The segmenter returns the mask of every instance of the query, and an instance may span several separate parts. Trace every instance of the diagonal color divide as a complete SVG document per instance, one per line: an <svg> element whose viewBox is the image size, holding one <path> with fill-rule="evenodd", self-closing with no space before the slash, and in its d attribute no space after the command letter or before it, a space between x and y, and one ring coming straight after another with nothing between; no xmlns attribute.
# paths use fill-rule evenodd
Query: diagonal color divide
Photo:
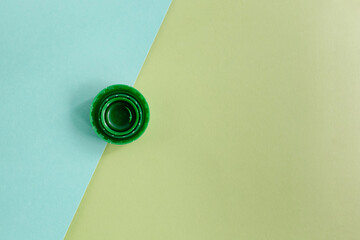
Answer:
<svg viewBox="0 0 360 240"><path fill-rule="evenodd" d="M93 134L88 119L90 101L103 88L111 84L120 83L132 85L136 78L169 5L171 0L144 1L140 0L65 1L55 0L51 1L39 0L22 1L18 0L0 1L0 170L0 239L43 239L50 240L63 238L106 144Z"/></svg>
<svg viewBox="0 0 360 240"><path fill-rule="evenodd" d="M358 1L303 0L299 1L275 0L228 1L210 0L204 1L174 0L135 85L147 98L151 111L151 120L147 131L141 139L125 147L107 146L68 232L66 239L83 240L112 239L151 240L165 239L170 240L241 240L295 240L314 239L319 240L358 239L360 235L360 150L360 67L360 6Z"/></svg>

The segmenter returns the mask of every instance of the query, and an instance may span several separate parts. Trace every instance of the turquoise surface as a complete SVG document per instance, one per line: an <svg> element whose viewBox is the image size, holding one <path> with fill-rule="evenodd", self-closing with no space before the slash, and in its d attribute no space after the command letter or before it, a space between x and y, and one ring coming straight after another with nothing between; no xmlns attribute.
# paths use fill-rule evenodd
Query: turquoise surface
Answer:
<svg viewBox="0 0 360 240"><path fill-rule="evenodd" d="M62 0L30 0L26 1L12 0L1 0L0 5L0 234L0 239L45 239L49 240L63 238L106 144L92 131L89 121L89 110L92 99L101 89L112 84L122 84L133 85L170 3L170 0L127 0L78 1Z"/></svg>

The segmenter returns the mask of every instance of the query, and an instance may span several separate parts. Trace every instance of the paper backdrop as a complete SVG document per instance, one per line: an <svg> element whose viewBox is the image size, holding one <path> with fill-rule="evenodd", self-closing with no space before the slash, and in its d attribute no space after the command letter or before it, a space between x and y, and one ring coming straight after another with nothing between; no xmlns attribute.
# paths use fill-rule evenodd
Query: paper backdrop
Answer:
<svg viewBox="0 0 360 240"><path fill-rule="evenodd" d="M305 240L357 240L360 235L360 106L360 6L358 1L287 0L217 1L174 0L135 85L149 101L151 117L148 129L138 141L122 147L108 145L69 230L66 239L73 240L121 239L146 240Z"/></svg>
<svg viewBox="0 0 360 240"><path fill-rule="evenodd" d="M46 0L10 1L0 1L0 238L8 240L55 239L63 238L99 159L105 147L105 142L96 137L89 124L89 108L92 98L102 89L111 84L120 83L132 85L136 78L170 3L170 0L143 1L139 0L108 0L94 1Z"/></svg>

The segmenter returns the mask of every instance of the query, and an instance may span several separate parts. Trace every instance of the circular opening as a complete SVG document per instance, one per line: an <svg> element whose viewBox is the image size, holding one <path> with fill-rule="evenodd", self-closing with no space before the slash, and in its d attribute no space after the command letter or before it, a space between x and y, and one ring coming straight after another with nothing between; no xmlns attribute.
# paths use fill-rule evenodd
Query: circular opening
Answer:
<svg viewBox="0 0 360 240"><path fill-rule="evenodd" d="M101 108L100 119L102 127L110 134L115 137L124 137L133 132L139 123L141 116L140 117L141 112L140 108L137 107L137 103L132 101L134 100L131 97L120 94L110 97L110 99L105 100L105 104Z"/></svg>
<svg viewBox="0 0 360 240"><path fill-rule="evenodd" d="M124 101L118 101L113 103L107 108L105 115L106 119L105 119L109 127L111 128L115 131L122 132L127 130L132 127L135 121L135 111L130 104Z"/></svg>

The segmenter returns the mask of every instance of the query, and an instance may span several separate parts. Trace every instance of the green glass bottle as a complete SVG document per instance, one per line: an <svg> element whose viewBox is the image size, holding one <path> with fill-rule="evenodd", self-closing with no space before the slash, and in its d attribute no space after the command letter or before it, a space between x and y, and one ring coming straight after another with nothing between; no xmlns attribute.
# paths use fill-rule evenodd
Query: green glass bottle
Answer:
<svg viewBox="0 0 360 240"><path fill-rule="evenodd" d="M90 111L90 120L93 128L100 138L112 144L127 144L137 139L143 134L147 127L149 121L150 113L148 105L142 94L134 88L126 85L119 84L110 86L102 90L93 100Z"/></svg>

